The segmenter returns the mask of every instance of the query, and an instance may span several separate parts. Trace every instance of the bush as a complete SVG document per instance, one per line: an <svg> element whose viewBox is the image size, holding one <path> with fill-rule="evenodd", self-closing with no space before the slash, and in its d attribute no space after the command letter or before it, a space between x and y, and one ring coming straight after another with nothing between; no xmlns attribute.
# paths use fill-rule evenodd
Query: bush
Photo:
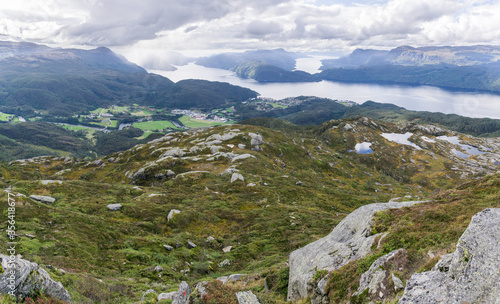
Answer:
<svg viewBox="0 0 500 304"><path fill-rule="evenodd" d="M238 304L236 296L236 291L230 287L223 285L223 283L217 280L214 280L209 283L206 288L207 294L202 297L201 304Z"/></svg>

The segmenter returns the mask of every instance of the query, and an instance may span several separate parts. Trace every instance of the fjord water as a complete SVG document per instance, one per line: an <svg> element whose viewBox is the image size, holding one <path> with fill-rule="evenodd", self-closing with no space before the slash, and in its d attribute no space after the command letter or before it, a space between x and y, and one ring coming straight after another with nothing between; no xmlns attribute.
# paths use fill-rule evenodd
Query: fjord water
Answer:
<svg viewBox="0 0 500 304"><path fill-rule="evenodd" d="M276 99L282 99L287 97L306 96L315 96L341 100L349 100L361 103L370 100L383 103L391 103L412 110L448 113L471 117L486 117L500 119L500 95L481 93L475 93L456 91L451 91L429 86L410 86L363 84L353 84L328 81L296 83L259 83L254 80L238 78L233 72L225 70L205 67L191 63L184 66L179 66L176 71L167 71L151 70L150 72L162 75L175 82L185 79L199 79L224 82L249 88L261 94L262 97L268 97ZM303 63L297 64L309 72L314 72L319 66L313 59Z"/></svg>

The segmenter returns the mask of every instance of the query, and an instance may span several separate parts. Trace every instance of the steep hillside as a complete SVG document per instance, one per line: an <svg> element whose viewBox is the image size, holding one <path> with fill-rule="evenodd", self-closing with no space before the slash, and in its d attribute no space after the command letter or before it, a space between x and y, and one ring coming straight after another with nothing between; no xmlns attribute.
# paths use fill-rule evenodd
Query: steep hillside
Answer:
<svg viewBox="0 0 500 304"><path fill-rule="evenodd" d="M322 72L317 75L320 79L335 81L368 83L391 84L429 85L454 89L492 91L496 92L500 91L499 81L500 77L500 69L498 62L500 55L500 48L493 46L447 47L429 47L415 48L407 46L402 46L389 51L365 50L356 50L349 56L343 58L323 61Z"/></svg>
<svg viewBox="0 0 500 304"><path fill-rule="evenodd" d="M244 279L227 283L225 288L254 291L264 303L285 302L288 277L287 259L290 252L324 236L350 212L361 206L400 197L424 199L434 192L447 197L443 189L495 172L500 150L500 142L496 139L478 139L431 126L411 124L394 125L364 118L346 120L334 120L316 128L304 128L282 125L280 131L252 125L236 125L197 129L167 135L142 145L90 162L67 157L42 157L12 162L1 166L2 187L16 196L16 234L17 250L27 259L47 266L52 277L64 284L74 301L94 303L136 303L147 289L153 289L159 292L175 291L182 280L191 284L237 273L245 274ZM54 203L31 200L30 195L48 196L55 199ZM376 226L382 231L391 229L388 221ZM2 208L7 202L7 194L2 192ZM484 153L473 155L472 145Z"/></svg>
<svg viewBox="0 0 500 304"><path fill-rule="evenodd" d="M92 50L68 49L58 49L30 44L2 43L0 50L0 111L30 117L39 115L62 116L70 117L75 114L115 104L136 104L183 108L188 109L194 105L201 108L211 106L215 103L238 102L246 100L248 96L255 97L256 93L248 89L224 84L208 82L200 85L201 89L183 82L176 84L164 77L146 72L143 68L129 62L105 47ZM208 106L199 96L207 94L211 97ZM222 91L227 92L214 100Z"/></svg>

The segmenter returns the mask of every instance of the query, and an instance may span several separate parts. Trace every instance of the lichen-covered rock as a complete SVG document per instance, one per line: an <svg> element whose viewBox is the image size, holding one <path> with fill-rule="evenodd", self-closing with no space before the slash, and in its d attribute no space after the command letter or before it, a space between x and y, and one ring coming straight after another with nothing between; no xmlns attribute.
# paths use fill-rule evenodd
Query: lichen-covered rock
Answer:
<svg viewBox="0 0 500 304"><path fill-rule="evenodd" d="M180 212L182 211L175 209L171 209L168 215L167 216L167 221L169 221L173 218L174 214L182 213Z"/></svg>
<svg viewBox="0 0 500 304"><path fill-rule="evenodd" d="M191 292L191 290L188 284L184 281L182 281L177 292L173 297L173 299L172 304L187 304L189 303L189 299Z"/></svg>
<svg viewBox="0 0 500 304"><path fill-rule="evenodd" d="M197 246L195 243L190 240L188 240L187 243L188 243L188 247L189 249L196 248Z"/></svg>
<svg viewBox="0 0 500 304"><path fill-rule="evenodd" d="M243 292L237 292L236 295L237 299L239 304L260 304L260 303L255 295L250 291L245 291Z"/></svg>
<svg viewBox="0 0 500 304"><path fill-rule="evenodd" d="M14 290L17 297L25 298L31 294L42 291L46 294L63 301L70 302L71 298L68 292L60 282L54 281L46 270L42 268L37 264L24 259L16 258L12 264L9 256L0 254L0 259L1 267L3 271L0 275L0 293L8 293Z"/></svg>
<svg viewBox="0 0 500 304"><path fill-rule="evenodd" d="M233 173L231 179L231 183L233 183L235 181L239 180L244 181L244 178L241 174L237 173Z"/></svg>
<svg viewBox="0 0 500 304"><path fill-rule="evenodd" d="M49 196L34 195L30 195L29 198L30 198L37 201L44 203L53 203L57 200L56 199Z"/></svg>
<svg viewBox="0 0 500 304"><path fill-rule="evenodd" d="M412 206L420 201L413 201L411 202L397 202L370 204L359 208L350 214L336 226L330 234L323 238L294 251L290 255L289 261L290 267L288 293L288 301L296 301L307 297L307 287L309 281L317 270L324 270L332 271L337 269L351 261L364 257L371 251L371 246L377 235L370 235L372 218L374 213L384 210Z"/></svg>
<svg viewBox="0 0 500 304"><path fill-rule="evenodd" d="M147 298L149 294L154 294L156 298L156 294L158 294L152 289L150 289L145 292L143 294L141 298L141 301L143 301Z"/></svg>
<svg viewBox="0 0 500 304"><path fill-rule="evenodd" d="M168 293L160 293L157 297L158 302L162 300L169 300L167 299L173 300L174 296L178 293L176 292L170 292Z"/></svg>
<svg viewBox="0 0 500 304"><path fill-rule="evenodd" d="M108 203L107 208L112 211L117 211L123 208L123 206L122 205L117 203L118 204L109 204Z"/></svg>
<svg viewBox="0 0 500 304"><path fill-rule="evenodd" d="M500 208L489 208L473 216L470 224L459 240L455 252L444 257L431 271L413 274L408 281L403 295L399 304L421 303L500 303Z"/></svg>
<svg viewBox="0 0 500 304"><path fill-rule="evenodd" d="M393 286L397 285L393 278L394 277L398 280L398 284L402 283L390 270L396 270L406 265L407 259L407 255L405 249L398 249L400 250L395 250L377 259L361 277L359 287L355 295L358 295L368 288L368 294L372 300L382 300L393 293L393 288L390 288L391 282Z"/></svg>

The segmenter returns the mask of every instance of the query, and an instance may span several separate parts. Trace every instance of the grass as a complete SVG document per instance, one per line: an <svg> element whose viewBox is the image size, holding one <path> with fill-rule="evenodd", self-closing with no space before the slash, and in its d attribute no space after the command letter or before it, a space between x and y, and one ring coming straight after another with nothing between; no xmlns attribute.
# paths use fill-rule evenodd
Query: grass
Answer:
<svg viewBox="0 0 500 304"><path fill-rule="evenodd" d="M193 119L186 115L183 116L178 119L181 123L187 127L191 128L206 127L235 123L234 121L222 122L216 122L201 120L197 119Z"/></svg>
<svg viewBox="0 0 500 304"><path fill-rule="evenodd" d="M139 146L131 150L113 154L115 162L104 160L105 166L98 167L84 162L66 164L59 160L49 159L38 164L0 166L1 186L26 195L36 194L56 197L55 204L45 205L19 196L16 217L19 233L35 235L35 239L20 237L19 252L26 258L44 265L49 264L67 271L65 276L54 274L79 302L109 303L112 299L119 303L138 301L144 291L155 286L176 286L184 279L190 284L234 273L247 273L254 277L248 286L235 286L241 290L248 287L264 299L263 303L285 303L288 269L284 267L290 252L324 236L350 212L362 205L388 201L391 197L425 196L434 191L436 185L449 187L458 180L444 175L453 173L442 164L447 160L441 155L432 156L381 140L373 129L359 127L359 133L344 132L339 122L333 122L322 130L274 130L250 125L218 126L203 132L184 132L170 133L174 140ZM428 250L443 252L451 250L468 223L470 215L487 206L498 206L500 178L495 175L434 196L433 203L377 214L373 233L385 232L389 233L372 255L341 268L332 277L333 304L347 302L362 273L380 255L401 247L407 249L412 270L433 267L425 257ZM154 162L167 150L175 147L187 151L216 134L226 134L231 131L241 133L220 145L220 153L248 153L255 157L235 162L223 157L205 160L176 157ZM361 136L374 143L374 155L362 155L347 152L356 142L365 141ZM258 133L264 138L263 151L252 151L249 133ZM220 175L234 164L246 180L230 183L230 175ZM61 178L65 183L43 185L37 180ZM106 205L119 202L124 208L116 212L108 211ZM185 156L203 157L212 152L205 149ZM132 180L126 177L147 166L142 175ZM167 215L171 209L182 210L168 222ZM0 206L6 207L6 194L0 191ZM160 177L170 169L177 175L169 178ZM188 238L199 246L192 249L186 248ZM425 161L429 162L419 170L413 170L411 158L417 168ZM411 272L405 271L397 275L406 280ZM160 276L152 270L157 266L164 268ZM226 259L232 263L226 267L217 266ZM234 246L229 253L221 252L225 246ZM271 292L264 294L264 278ZM179 175L190 171L202 171L206 173ZM247 145L244 152L237 150L239 144ZM167 251L162 245L171 245L175 250ZM215 238L214 242L206 242L208 236ZM149 122L148 128L159 127ZM255 183L255 187L247 187L247 183ZM66 169L63 174L53 175Z"/></svg>
<svg viewBox="0 0 500 304"><path fill-rule="evenodd" d="M139 122L133 124L133 127L138 128L144 131L149 130L149 131L162 130L167 128L176 129L177 129L174 124L170 121L166 120L162 120L160 121Z"/></svg>
<svg viewBox="0 0 500 304"><path fill-rule="evenodd" d="M0 121L9 121L9 119L15 116L15 115L3 113L0 112Z"/></svg>

